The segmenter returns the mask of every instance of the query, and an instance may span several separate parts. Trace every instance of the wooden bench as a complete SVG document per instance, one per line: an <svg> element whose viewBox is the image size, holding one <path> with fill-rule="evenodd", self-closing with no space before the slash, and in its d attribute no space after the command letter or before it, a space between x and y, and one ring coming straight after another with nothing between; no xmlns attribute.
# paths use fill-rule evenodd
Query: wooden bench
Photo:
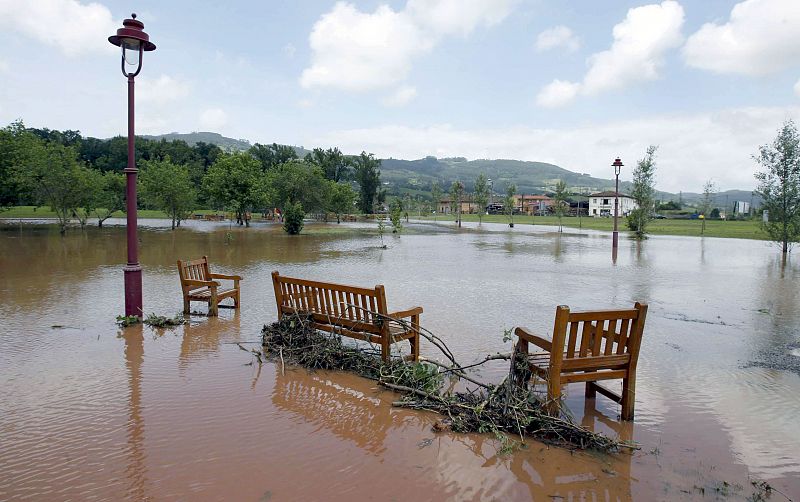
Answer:
<svg viewBox="0 0 800 502"><path fill-rule="evenodd" d="M392 312L388 311L384 285L378 285L373 288L366 288L286 277L274 271L272 276L279 321L286 314L308 314L312 316L314 328L357 339L364 340L380 345L382 358L386 363L391 359L390 347L393 342L409 340L412 352L407 358L416 361L419 356L419 324L422 307L416 307L402 311ZM389 322L390 319L411 319L407 327L396 326Z"/></svg>
<svg viewBox="0 0 800 502"><path fill-rule="evenodd" d="M207 257L204 256L200 259L184 261L178 259L177 263L183 295L184 314L190 314L190 301L199 301L208 303L208 316L214 316L218 315L219 302L226 298L232 298L234 303L233 308L239 308L240 294L239 282L243 279L237 275L213 274L210 270ZM233 287L225 289L215 279L233 280Z"/></svg>
<svg viewBox="0 0 800 502"><path fill-rule="evenodd" d="M558 407L562 386L574 382L586 382L586 398L592 398L598 392L620 404L622 420L632 420L634 415L635 391L635 373L648 305L636 302L633 309L597 311L573 312L566 306L559 306L556 310L552 341L539 337L522 327L516 328L515 333L518 337L517 350L527 354L531 372L547 380L548 388L548 400L554 412ZM608 379L622 379L623 385L621 396L594 382ZM530 342L545 352L529 353Z"/></svg>

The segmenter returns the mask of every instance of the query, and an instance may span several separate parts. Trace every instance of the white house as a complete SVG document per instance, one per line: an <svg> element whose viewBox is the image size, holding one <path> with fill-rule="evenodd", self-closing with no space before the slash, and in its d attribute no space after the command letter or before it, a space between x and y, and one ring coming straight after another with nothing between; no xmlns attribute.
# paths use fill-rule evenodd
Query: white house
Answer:
<svg viewBox="0 0 800 502"><path fill-rule="evenodd" d="M614 203L616 193L613 191L605 191L589 195L589 216L613 216L614 212ZM626 216L638 206L631 197L622 193L618 193L619 205L619 216Z"/></svg>

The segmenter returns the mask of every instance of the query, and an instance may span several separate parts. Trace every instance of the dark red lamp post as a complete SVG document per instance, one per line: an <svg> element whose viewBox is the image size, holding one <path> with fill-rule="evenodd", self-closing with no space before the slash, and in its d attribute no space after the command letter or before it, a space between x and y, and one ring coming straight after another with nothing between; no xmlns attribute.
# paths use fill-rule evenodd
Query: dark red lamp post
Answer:
<svg viewBox="0 0 800 502"><path fill-rule="evenodd" d="M619 178L620 170L623 165L621 160L618 156L614 161L612 165L614 168L616 180L615 185L614 213L613 240L612 248L615 252L618 247L618 221L619 199Z"/></svg>
<svg viewBox="0 0 800 502"><path fill-rule="evenodd" d="M124 268L125 300L125 315L142 317L142 273L138 258L137 217L137 171L135 160L134 99L134 79L141 71L143 51L155 51L156 45L149 41L149 37L143 30L144 24L136 19L136 14L132 14L132 18L123 20L123 27L117 30L116 34L109 37L109 42L122 48L121 64L122 74L128 78L128 157L127 166L124 170L127 177L127 264Z"/></svg>

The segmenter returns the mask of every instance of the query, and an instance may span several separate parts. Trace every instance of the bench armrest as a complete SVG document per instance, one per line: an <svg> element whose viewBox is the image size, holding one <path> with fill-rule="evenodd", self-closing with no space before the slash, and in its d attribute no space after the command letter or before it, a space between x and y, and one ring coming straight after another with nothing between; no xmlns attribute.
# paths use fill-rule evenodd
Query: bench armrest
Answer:
<svg viewBox="0 0 800 502"><path fill-rule="evenodd" d="M534 344L541 348L550 352L552 351L552 342L540 337L533 334L524 327L517 327L515 330L515 335L521 339Z"/></svg>
<svg viewBox="0 0 800 502"><path fill-rule="evenodd" d="M187 279L182 281L184 285L196 287L204 287L215 288L221 285L215 281L208 281L189 279Z"/></svg>
<svg viewBox="0 0 800 502"><path fill-rule="evenodd" d="M423 313L423 307L414 307L409 309L395 312L387 314L387 318L388 317L396 319L400 319L414 316L415 315L419 315Z"/></svg>
<svg viewBox="0 0 800 502"><path fill-rule="evenodd" d="M220 279L235 280L239 281L242 280L242 277L237 275L232 275L220 274L212 273L211 272L210 277L214 279Z"/></svg>

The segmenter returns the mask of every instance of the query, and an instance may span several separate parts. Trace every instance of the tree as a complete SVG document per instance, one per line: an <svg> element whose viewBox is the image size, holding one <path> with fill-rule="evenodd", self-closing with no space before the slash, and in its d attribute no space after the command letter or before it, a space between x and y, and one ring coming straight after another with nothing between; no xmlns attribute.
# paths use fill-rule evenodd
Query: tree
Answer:
<svg viewBox="0 0 800 502"><path fill-rule="evenodd" d="M480 225L482 222L482 217L485 213L489 198L489 187L486 175L484 173L480 173L475 182L474 189L474 195L473 199L478 209L479 223Z"/></svg>
<svg viewBox="0 0 800 502"><path fill-rule="evenodd" d="M380 201L381 195L378 189L380 185L380 169L381 163L380 159L376 159L373 154L362 151L360 155L354 158L353 162L355 179L360 188L359 197L359 208L364 214L368 214L373 210L373 206L376 201Z"/></svg>
<svg viewBox="0 0 800 502"><path fill-rule="evenodd" d="M435 221L437 215L442 196L442 192L440 184L436 181L433 181L431 188L431 194L433 207L434 217Z"/></svg>
<svg viewBox="0 0 800 502"><path fill-rule="evenodd" d="M284 216L283 228L289 235L296 235L300 233L304 225L304 221L303 221L305 214L302 204L298 202L285 204L283 212Z"/></svg>
<svg viewBox="0 0 800 502"><path fill-rule="evenodd" d="M227 208L232 210L236 215L237 223L249 226L248 212L265 207L266 193L260 164L254 157L246 153L239 152L221 156L208 170L203 179L202 186L212 206L223 209Z"/></svg>
<svg viewBox="0 0 800 502"><path fill-rule="evenodd" d="M22 121L16 121L0 130L0 211L23 202L26 195L25 189L30 187L26 185L25 180L26 175L35 154L40 153L43 141L27 131Z"/></svg>
<svg viewBox="0 0 800 502"><path fill-rule="evenodd" d="M762 226L772 240L781 245L782 252L785 256L793 244L800 239L800 140L796 126L792 120L786 120L772 144L760 146L759 154L752 158L765 169L755 174L758 184L756 191L763 199L762 208L768 212L768 221L762 222Z"/></svg>
<svg viewBox="0 0 800 502"><path fill-rule="evenodd" d="M456 216L456 222L458 227L460 228L462 223L461 214L462 199L464 194L464 184L459 181L454 181L451 186L450 193L450 202L452 211Z"/></svg>
<svg viewBox="0 0 800 502"><path fill-rule="evenodd" d="M329 185L328 210L336 214L337 219L337 223L340 223L340 218L342 214L348 214L352 212L357 196L349 184L338 183L329 181Z"/></svg>
<svg viewBox="0 0 800 502"><path fill-rule="evenodd" d="M402 229L402 225L401 221L403 210L403 204L399 198L395 198L392 202L389 215L393 233L399 233Z"/></svg>
<svg viewBox="0 0 800 502"><path fill-rule="evenodd" d="M79 172L80 179L76 181L82 186L84 190L77 207L75 208L74 213L80 224L81 228L84 228L89 218L92 217L100 206L101 194L103 190L104 178L101 172L84 166Z"/></svg>
<svg viewBox="0 0 800 502"><path fill-rule="evenodd" d="M77 159L77 152L71 147L67 147L55 142L45 143L39 141L31 144L32 149L26 155L24 168L18 174L21 187L28 190L32 195L35 202L40 205L47 204L56 213L61 234L65 234L67 225L77 209L84 201L90 188L86 185L88 168L80 164Z"/></svg>
<svg viewBox="0 0 800 502"><path fill-rule="evenodd" d="M329 182L325 180L319 167L301 160L293 160L276 167L268 173L266 178L267 198L271 205L280 209L283 214L290 204L301 204L303 212L318 213L328 210L331 191Z"/></svg>
<svg viewBox="0 0 800 502"><path fill-rule="evenodd" d="M115 211L125 211L126 195L126 180L124 174L111 171L103 173L103 177L100 191L98 197L96 215L98 219L98 225L101 229L105 220L109 218Z"/></svg>
<svg viewBox="0 0 800 502"><path fill-rule="evenodd" d="M346 179L349 173L350 161L348 157L344 156L338 148L332 148L325 150L316 147L312 152L306 155L304 160L309 163L315 164L322 169L324 177L337 183Z"/></svg>
<svg viewBox="0 0 800 502"><path fill-rule="evenodd" d="M559 180L557 183L555 188L553 210L558 219L559 225L559 232L563 232L562 219L565 214L566 214L569 207L567 186L564 180Z"/></svg>
<svg viewBox="0 0 800 502"><path fill-rule="evenodd" d="M512 183L507 186L506 195L504 199L504 210L505 214L509 217L509 226L512 227L514 226L513 218L514 208L515 210L514 196L516 193L517 189L516 185Z"/></svg>
<svg viewBox="0 0 800 502"><path fill-rule="evenodd" d="M711 216L711 207L713 202L713 198L716 193L716 188L712 180L707 180L703 187L703 195L700 206L700 211L703 216L701 227L701 235L704 235L706 220Z"/></svg>
<svg viewBox="0 0 800 502"><path fill-rule="evenodd" d="M298 158L296 151L293 147L285 145L278 145L276 142L271 145L264 145L257 143L248 150L249 154L258 160L263 171L266 172L277 166Z"/></svg>
<svg viewBox="0 0 800 502"><path fill-rule="evenodd" d="M644 157L637 162L637 165L633 172L633 178L631 195L637 206L631 213L628 218L628 226L634 233L637 239L646 239L647 225L652 218L654 203L655 190L654 186L655 182L655 154L657 150L657 146L651 145L648 148Z"/></svg>
<svg viewBox="0 0 800 502"><path fill-rule="evenodd" d="M186 219L195 206L196 198L196 193L191 181L188 170L186 166L174 164L170 159L160 160L143 161L139 177L139 182L141 186L142 200L149 205L165 212L172 221L172 229L180 225L181 221Z"/></svg>

